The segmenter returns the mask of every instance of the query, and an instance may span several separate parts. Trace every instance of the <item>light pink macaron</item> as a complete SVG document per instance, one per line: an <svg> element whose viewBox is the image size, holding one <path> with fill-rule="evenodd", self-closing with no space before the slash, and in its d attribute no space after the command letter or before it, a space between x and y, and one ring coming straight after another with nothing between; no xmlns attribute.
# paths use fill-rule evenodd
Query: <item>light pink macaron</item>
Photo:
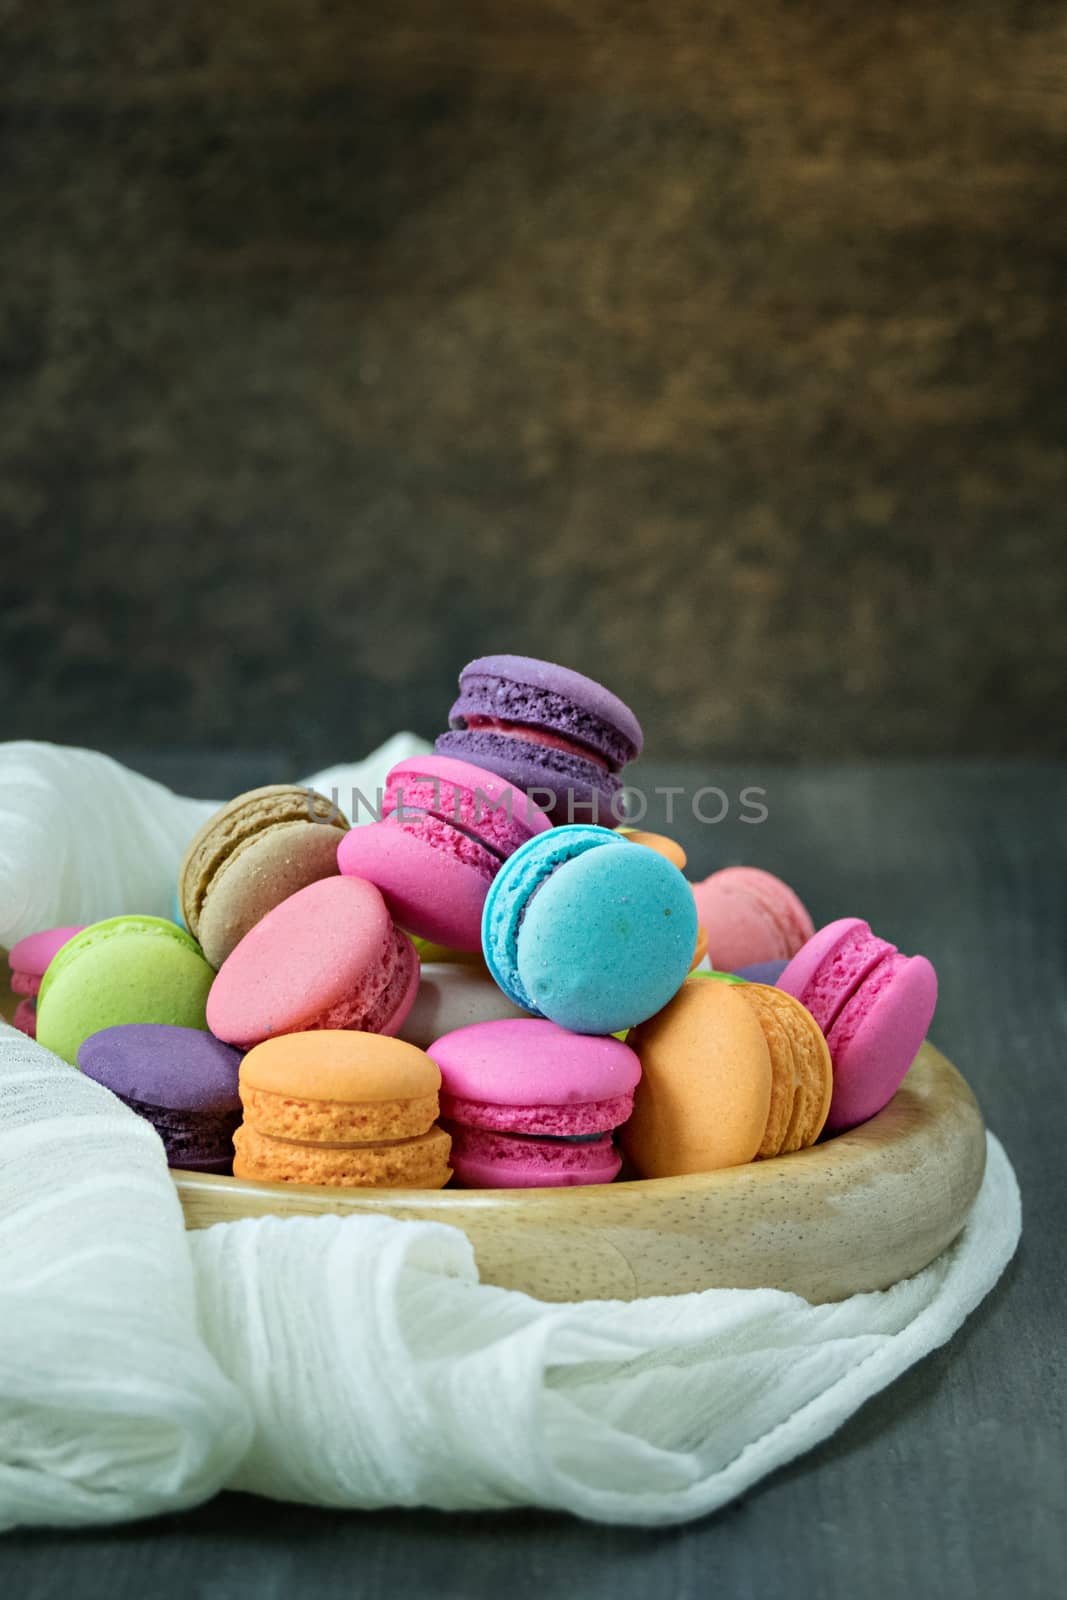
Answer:
<svg viewBox="0 0 1067 1600"><path fill-rule="evenodd" d="M781 974L776 985L805 1004L826 1036L833 1066L833 1095L825 1127L828 1132L842 1132L870 1118L887 1104L899 1088L928 1030L937 1002L937 975L925 956L904 956L894 945L874 935L865 920L845 917L825 926L808 941Z"/></svg>
<svg viewBox="0 0 1067 1600"><path fill-rule="evenodd" d="M207 1020L210 1030L223 1041L246 1049L274 1035L318 1029L349 1029L394 1036L409 1012L418 986L419 960L411 941L395 928L379 890L359 878L338 876L317 880L282 901L248 931L220 967L207 997Z"/></svg>
<svg viewBox="0 0 1067 1600"><path fill-rule="evenodd" d="M390 771L385 785L382 821L350 829L337 848L340 873L363 878L379 887L396 922L408 931L452 949L467 951L480 949L482 910L488 888L504 860L530 838L550 828L548 818L524 793L493 773L449 757L429 756L402 761Z"/></svg>
<svg viewBox="0 0 1067 1600"><path fill-rule="evenodd" d="M83 924L57 927L31 934L16 942L8 953L8 963L11 970L10 984L13 992L28 997L35 997L39 992L44 973L57 952L83 929Z"/></svg>
<svg viewBox="0 0 1067 1600"><path fill-rule="evenodd" d="M733 972L752 963L791 958L814 933L813 922L803 902L783 880L759 868L739 866L720 869L692 887L700 924L707 933L709 958L716 969Z"/></svg>
<svg viewBox="0 0 1067 1600"><path fill-rule="evenodd" d="M468 1188L551 1187L611 1182L622 1163L611 1136L613 1130L629 1118L642 1068L634 1051L615 1038L575 1034L545 1019L487 1021L458 1029L434 1041L426 1050L442 1071L441 1116L453 1138L451 1161L457 1181Z"/></svg>

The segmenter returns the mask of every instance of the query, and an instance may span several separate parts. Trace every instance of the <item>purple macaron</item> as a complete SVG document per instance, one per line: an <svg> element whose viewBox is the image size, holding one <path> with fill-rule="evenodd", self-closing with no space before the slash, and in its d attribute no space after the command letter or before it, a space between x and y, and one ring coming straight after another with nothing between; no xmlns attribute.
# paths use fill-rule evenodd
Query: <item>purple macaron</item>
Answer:
<svg viewBox="0 0 1067 1600"><path fill-rule="evenodd" d="M163 1142L170 1167L227 1174L232 1170L233 1135L242 1117L237 1078L242 1054L205 1031L170 1025L133 1023L110 1027L85 1038L78 1051L77 1066L87 1076L112 1091L128 1107L152 1123Z"/></svg>
<svg viewBox="0 0 1067 1600"><path fill-rule="evenodd" d="M460 694L450 710L449 731L435 742L436 753L461 759L494 773L525 792L539 791L534 797L555 823L596 822L612 827L626 818L612 814L611 803L623 787L622 769L640 753L644 742L640 724L625 704L597 682L567 668L522 656L500 655L480 658L466 665L459 678Z"/></svg>
<svg viewBox="0 0 1067 1600"><path fill-rule="evenodd" d="M789 964L784 958L753 963L736 969L735 975L747 981L772 986L777 985L778 979Z"/></svg>

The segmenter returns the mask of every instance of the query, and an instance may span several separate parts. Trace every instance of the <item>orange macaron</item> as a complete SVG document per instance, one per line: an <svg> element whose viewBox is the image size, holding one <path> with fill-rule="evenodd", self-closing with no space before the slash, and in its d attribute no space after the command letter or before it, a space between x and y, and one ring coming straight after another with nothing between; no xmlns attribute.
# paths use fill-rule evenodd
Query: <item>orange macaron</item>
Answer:
<svg viewBox="0 0 1067 1600"><path fill-rule="evenodd" d="M659 1177L714 1170L790 1153L814 1143L826 1122L833 1087L829 1048L812 1014L789 994L769 986L748 983L724 974L695 974L661 1012L630 1032L627 1041L641 1059L642 1076L635 1094L633 1114L620 1136L630 1163L642 1177Z"/></svg>
<svg viewBox="0 0 1067 1600"><path fill-rule="evenodd" d="M759 1015L740 995L741 985L697 975L688 978L665 1008L629 1032L627 1041L641 1060L642 1075L635 1091L633 1114L619 1134L623 1150L640 1178L657 1178L710 1171L751 1162L759 1151L768 1122L772 1087L771 1056Z"/></svg>
<svg viewBox="0 0 1067 1600"><path fill-rule="evenodd" d="M234 1176L267 1182L411 1188L441 1188L449 1179L450 1136L436 1124L439 1106L440 1070L425 1052L396 1038L344 1029L310 1031L276 1036L254 1047L241 1061L239 1083L244 1120L234 1135Z"/></svg>
<svg viewBox="0 0 1067 1600"><path fill-rule="evenodd" d="M823 1129L829 1110L833 1086L831 1058L826 1039L811 1013L797 999L776 987L752 983L736 985L738 995L755 1011L764 1030L772 1062L772 1094L767 1124L757 1156L764 1158L790 1153L813 1144Z"/></svg>

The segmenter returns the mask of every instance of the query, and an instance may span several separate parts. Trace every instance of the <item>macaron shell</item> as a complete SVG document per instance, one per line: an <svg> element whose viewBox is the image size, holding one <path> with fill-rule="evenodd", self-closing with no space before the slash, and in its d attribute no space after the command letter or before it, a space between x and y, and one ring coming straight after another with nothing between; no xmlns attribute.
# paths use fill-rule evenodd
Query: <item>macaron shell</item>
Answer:
<svg viewBox="0 0 1067 1600"><path fill-rule="evenodd" d="M67 925L33 933L16 942L8 953L8 962L12 973L40 979L59 950L73 938L83 931L85 925ZM35 994L37 989L16 990L16 992Z"/></svg>
<svg viewBox="0 0 1067 1600"><path fill-rule="evenodd" d="M438 755L397 762L387 777L383 803L383 817L395 814L401 805L404 812L424 810L466 831L505 858L529 838L550 828L548 817L523 793L498 775L470 763Z"/></svg>
<svg viewBox="0 0 1067 1600"><path fill-rule="evenodd" d="M780 1013L780 1009L760 985L744 984L738 990L753 1008L761 1024L770 1054L772 1073L771 1091L767 1122L756 1158L776 1157L781 1151L791 1119L799 1074L795 1063L790 1031ZM791 998L782 995L784 1004L797 1004Z"/></svg>
<svg viewBox="0 0 1067 1600"><path fill-rule="evenodd" d="M717 966L730 971L757 962L791 958L815 932L805 907L789 886L775 876L758 868L737 867L718 870L693 888L701 924L707 929L709 953Z"/></svg>
<svg viewBox="0 0 1067 1600"><path fill-rule="evenodd" d="M426 939L460 950L473 951L480 947L482 913L490 881L487 872L434 847L396 823L383 822L352 829L340 842L337 857L340 870L347 878L364 879L379 889L391 914L399 926Z"/></svg>
<svg viewBox="0 0 1067 1600"><path fill-rule="evenodd" d="M424 962L421 967L419 987L412 1007L399 1032L399 1038L425 1049L444 1034L482 1022L525 1019L531 1015L514 1004L493 981L484 967L455 962Z"/></svg>
<svg viewBox="0 0 1067 1600"><path fill-rule="evenodd" d="M578 1033L616 1033L652 1014L676 991L689 969L697 937L695 905L687 882L671 864L650 850L635 850L606 829L577 826L557 829L526 844L506 862L489 890L483 915L483 945L489 969L506 994L518 1004Z"/></svg>
<svg viewBox="0 0 1067 1600"><path fill-rule="evenodd" d="M547 1140L525 1139L482 1129L449 1124L452 1141L451 1161L457 1183L466 1188L548 1188L610 1183L620 1171L621 1158L609 1135L595 1142L571 1144Z"/></svg>
<svg viewBox="0 0 1067 1600"><path fill-rule="evenodd" d="M133 1023L110 1027L86 1037L78 1051L77 1066L86 1076L123 1098L177 1113L239 1117L241 1108L238 1092L240 1053L204 1030L151 1023Z"/></svg>
<svg viewBox="0 0 1067 1600"><path fill-rule="evenodd" d="M355 1187L438 1189L446 1185L451 1175L449 1156L451 1141L448 1133L437 1125L416 1138L385 1144L321 1144L273 1138L244 1122L234 1134L233 1176L265 1182Z"/></svg>
<svg viewBox="0 0 1067 1600"><path fill-rule="evenodd" d="M759 1156L764 1157L788 1154L813 1144L823 1129L829 1109L833 1082L830 1050L816 1021L798 1000L773 986L747 983L738 990L756 1010L765 1029L772 1058L772 1106ZM782 1073L791 1073L788 1116L782 1121L780 1099L776 1105L779 1071L776 1043L771 1031L785 1038L789 1054L781 1053Z"/></svg>
<svg viewBox="0 0 1067 1600"><path fill-rule="evenodd" d="M440 735L435 742L436 753L466 760L503 777L533 799L555 825L598 823L612 829L621 818L613 814L612 803L624 786L621 778L590 759L520 738L483 730L463 730Z"/></svg>
<svg viewBox="0 0 1067 1600"><path fill-rule="evenodd" d="M820 928L789 962L777 981L777 987L799 999L809 1009L824 1032L828 1033L839 1011L873 968L893 947L873 935L867 923L859 918L842 918Z"/></svg>
<svg viewBox="0 0 1067 1600"><path fill-rule="evenodd" d="M277 824L261 833L228 858L218 871L200 911L197 935L207 960L217 969L249 930L276 905L310 883L338 873L337 848L341 835L338 829L303 821Z"/></svg>
<svg viewBox="0 0 1067 1600"><path fill-rule="evenodd" d="M570 1032L545 1019L532 1018L509 1021L491 1021L460 1028L434 1041L427 1052L440 1069L442 1092L455 1097L513 1107L540 1105L570 1107L631 1094L640 1077L641 1067L634 1050L617 1039Z"/></svg>
<svg viewBox="0 0 1067 1600"><path fill-rule="evenodd" d="M932 964L923 956L906 957L894 951L868 978L841 1011L827 1037L833 1064L833 1093L826 1124L827 1132L840 1133L869 1119L889 1103L905 1077L929 1028L937 1002L937 978Z"/></svg>
<svg viewBox="0 0 1067 1600"><path fill-rule="evenodd" d="M253 903L244 919L246 931L258 917L251 914L256 906L260 915L314 878L305 875L302 882L296 882L305 847L308 851L306 871L312 871L315 863L326 861L328 873L337 870L326 848L331 836L334 848L349 823L332 802L316 791L300 785L278 784L247 791L227 803L207 819L189 844L179 870L179 895L183 922L193 936L201 939L200 917L206 902L231 868L236 868L241 856L278 827L306 828L309 836L305 845L297 845L289 834L289 851L293 858L285 880L293 884L266 904L272 878L261 857L247 876L243 869L230 876L227 894L231 916L241 917L235 905L246 884Z"/></svg>
<svg viewBox="0 0 1067 1600"><path fill-rule="evenodd" d="M753 1161L762 1142L770 1110L772 1071L770 1054L760 1020L735 983L709 982L696 977L687 980L667 1007L632 1032L628 1039L641 1060L642 1077L635 1092L633 1115L620 1132L622 1148L639 1177L654 1178L717 1170Z"/></svg>
<svg viewBox="0 0 1067 1600"><path fill-rule="evenodd" d="M246 934L216 974L207 1000L207 1017L212 1033L245 1049L277 1034L320 1028L367 1027L382 1034L399 1028L413 1001L418 979L418 959L411 945L393 926L383 898L373 885L355 877L336 876L317 880L280 903Z"/></svg>
<svg viewBox="0 0 1067 1600"><path fill-rule="evenodd" d="M92 924L60 949L45 973L37 1005L37 1040L73 1065L83 1040L98 1031L122 1023L153 1022L198 1029L207 1028L205 1009L214 974L193 940L174 924L154 917L124 916Z"/></svg>
<svg viewBox="0 0 1067 1600"><path fill-rule="evenodd" d="M359 1102L387 1102L436 1095L442 1082L439 1068L426 1052L398 1039L355 1031L318 1030L304 1033L291 1033L269 1038L249 1051L241 1061L240 1080L242 1091L251 1086L280 1097L295 1095L304 1100Z"/></svg>
<svg viewBox="0 0 1067 1600"><path fill-rule="evenodd" d="M518 933L530 900L558 867L589 850L625 847L625 842L605 828L575 826L552 830L548 835L530 841L512 855L493 881L485 901L482 918L482 947L487 966L494 980L516 1005L529 1012L535 1009L519 978L517 961Z"/></svg>

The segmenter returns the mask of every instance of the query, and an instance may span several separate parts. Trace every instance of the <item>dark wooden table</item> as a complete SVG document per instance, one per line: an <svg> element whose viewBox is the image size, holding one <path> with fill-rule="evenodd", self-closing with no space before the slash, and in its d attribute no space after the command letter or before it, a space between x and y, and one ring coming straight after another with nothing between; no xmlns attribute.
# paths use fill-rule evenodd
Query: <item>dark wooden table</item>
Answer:
<svg viewBox="0 0 1067 1600"><path fill-rule="evenodd" d="M433 1595L435 1600L556 1593L623 1600L722 1594L838 1597L1017 1596L1022 1600L1059 1594L1067 1567L1063 1355L1067 1308L1063 1165L1067 940L1067 766L967 765L715 768L642 768L644 784L719 785L732 801L730 818L716 826L695 823L685 796L677 797L674 832L688 847L693 876L738 859L766 866L797 884L818 922L857 911L907 950L928 952L940 971L942 995L932 1036L966 1074L1019 1173L1024 1205L1024 1242L1001 1282L954 1340L873 1399L832 1438L717 1515L678 1529L650 1531L593 1525L534 1511L472 1516L409 1511L339 1514L227 1495L191 1514L118 1529L74 1533L18 1532L0 1542L0 1590L20 1600L114 1600L115 1596L272 1597ZM204 792L287 774L277 758L229 764L168 757L141 761L183 788ZM764 786L769 817L757 827L737 820L742 786ZM654 797L647 825L663 821L663 797Z"/></svg>

